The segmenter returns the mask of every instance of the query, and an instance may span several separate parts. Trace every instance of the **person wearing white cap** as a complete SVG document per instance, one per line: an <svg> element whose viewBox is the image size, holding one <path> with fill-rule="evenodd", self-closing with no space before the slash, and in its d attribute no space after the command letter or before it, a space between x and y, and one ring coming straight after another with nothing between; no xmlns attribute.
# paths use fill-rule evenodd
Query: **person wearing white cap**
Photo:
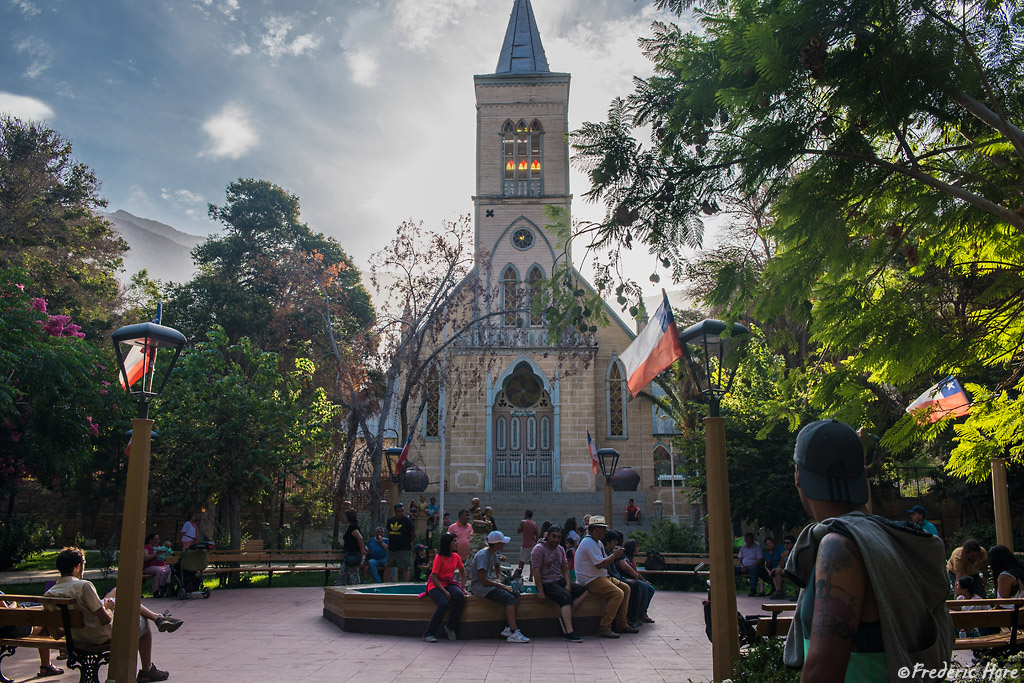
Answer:
<svg viewBox="0 0 1024 683"><path fill-rule="evenodd" d="M471 574L471 595L497 602L505 607L507 625L501 634L509 643L527 643L530 639L522 634L516 623L516 612L519 599L511 587L503 584L497 580L500 575L500 565L497 554L511 539L496 529L487 535L488 546L477 552L473 560L473 570Z"/></svg>

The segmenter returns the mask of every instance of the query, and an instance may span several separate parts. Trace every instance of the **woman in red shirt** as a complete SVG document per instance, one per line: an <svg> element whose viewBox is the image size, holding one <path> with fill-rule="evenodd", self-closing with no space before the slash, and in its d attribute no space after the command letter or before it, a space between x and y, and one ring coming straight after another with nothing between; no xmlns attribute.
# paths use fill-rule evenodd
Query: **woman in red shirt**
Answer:
<svg viewBox="0 0 1024 683"><path fill-rule="evenodd" d="M437 606L424 634L423 638L425 642L436 643L437 639L434 633L442 621L445 613L451 607L448 621L444 628L449 640L456 640L458 622L465 600L465 593L460 583L455 581L454 574L457 570L460 575L460 581L465 582L465 577L463 561L458 553L458 540L454 534L447 532L441 536L438 553L433 560L432 569L427 582L427 594Z"/></svg>
<svg viewBox="0 0 1024 683"><path fill-rule="evenodd" d="M156 549L161 546L160 537L155 532L147 535L144 548L144 556L143 575L153 575L152 586L154 597L160 597L170 576L171 569L160 556Z"/></svg>

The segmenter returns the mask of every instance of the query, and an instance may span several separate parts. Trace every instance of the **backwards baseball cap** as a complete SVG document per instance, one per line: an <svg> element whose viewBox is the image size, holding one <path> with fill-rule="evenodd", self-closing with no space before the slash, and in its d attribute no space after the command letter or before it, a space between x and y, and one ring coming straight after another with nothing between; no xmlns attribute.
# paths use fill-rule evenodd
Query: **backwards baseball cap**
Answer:
<svg viewBox="0 0 1024 683"><path fill-rule="evenodd" d="M798 435L794 455L799 474L801 490L808 499L823 501L862 504L868 501L868 487L865 472L865 462L863 446L856 432L849 426L835 419L827 419L813 422L803 428Z"/></svg>
<svg viewBox="0 0 1024 683"><path fill-rule="evenodd" d="M926 516L926 510L923 506L919 505L915 505L910 510L909 508L908 513L919 513Z"/></svg>
<svg viewBox="0 0 1024 683"><path fill-rule="evenodd" d="M507 543L511 541L510 537L505 536L501 531L496 530L488 533L487 540L488 544L499 543Z"/></svg>

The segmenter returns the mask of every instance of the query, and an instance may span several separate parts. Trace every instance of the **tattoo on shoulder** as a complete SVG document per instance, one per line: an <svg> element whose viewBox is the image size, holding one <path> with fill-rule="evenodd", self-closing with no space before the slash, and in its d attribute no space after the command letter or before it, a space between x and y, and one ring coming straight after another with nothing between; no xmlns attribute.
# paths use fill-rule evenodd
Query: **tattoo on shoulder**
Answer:
<svg viewBox="0 0 1024 683"><path fill-rule="evenodd" d="M861 557L856 545L851 539L836 534L829 537L831 542L823 543L819 550L818 559L823 569L830 573L849 569L861 563Z"/></svg>

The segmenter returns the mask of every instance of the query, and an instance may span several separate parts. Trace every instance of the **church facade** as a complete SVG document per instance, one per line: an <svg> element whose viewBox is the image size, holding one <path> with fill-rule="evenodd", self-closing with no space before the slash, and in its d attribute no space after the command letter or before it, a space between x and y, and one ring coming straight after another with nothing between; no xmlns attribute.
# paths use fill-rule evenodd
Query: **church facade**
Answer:
<svg viewBox="0 0 1024 683"><path fill-rule="evenodd" d="M515 0L495 73L474 76L477 114L476 181L473 209L476 266L471 277L492 296L461 295L452 305L475 307L474 316L483 321L473 332L453 341L442 365L428 373L427 406L412 439L413 462L426 471L432 483L440 479L443 448L446 489L451 492L532 492L593 491L604 484L603 477L594 475L587 440L588 432L597 448L612 447L620 453L619 467L630 467L641 475L640 489L650 491L656 484L655 462L667 461L671 424L658 420L648 400L629 400L624 369L618 357L636 335L609 307L605 311L612 324L578 339L574 348L549 345L544 318L525 307L539 281L550 276L563 247L546 226L551 222L545 208L552 205L570 212L568 125L570 74L550 71L530 1ZM451 383L461 382L457 393Z"/></svg>

